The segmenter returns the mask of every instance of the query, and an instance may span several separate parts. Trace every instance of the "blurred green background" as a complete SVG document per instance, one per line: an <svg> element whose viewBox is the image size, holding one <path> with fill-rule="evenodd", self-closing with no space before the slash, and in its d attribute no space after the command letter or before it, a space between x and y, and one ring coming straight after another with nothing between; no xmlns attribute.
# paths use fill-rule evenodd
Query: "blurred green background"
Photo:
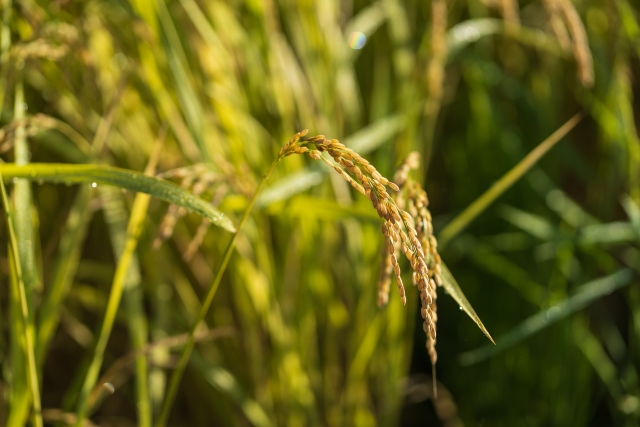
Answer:
<svg viewBox="0 0 640 427"><path fill-rule="evenodd" d="M245 226L202 329L207 329L190 360L168 424L178 426L636 426L640 421L640 143L636 128L640 35L638 2L631 0L112 0L3 0L0 39L0 148L5 162L94 163L144 172L162 128L167 131L155 171L211 201L237 224L257 184L285 142L300 129L338 139L364 156L389 179L408 152L419 150L424 162L417 176L428 193L441 255L497 344L493 346L451 298L440 292L438 331L438 399L432 399L430 362L425 348L416 289L409 286L407 307L403 307L393 285L389 306L378 310L376 283L381 260L380 221L368 201L320 163L296 155L283 160L271 176ZM31 320L38 342L35 351L45 425L71 425L125 239L135 193L114 187L18 181L8 183L14 198L18 244ZM133 349L187 332L212 281L232 233L202 224L202 219L152 197L124 289L124 294L99 372L108 374L92 395L91 421L98 426L148 425L156 417L181 347L164 341L124 360ZM5 245L0 247L0 361L2 365L0 425L28 425L31 404L17 298L11 290L13 262ZM579 111L584 118L530 168L515 168L514 185L496 192L497 200L480 207L474 220L458 216L537 146ZM10 234L3 220L0 233L6 242Z"/></svg>

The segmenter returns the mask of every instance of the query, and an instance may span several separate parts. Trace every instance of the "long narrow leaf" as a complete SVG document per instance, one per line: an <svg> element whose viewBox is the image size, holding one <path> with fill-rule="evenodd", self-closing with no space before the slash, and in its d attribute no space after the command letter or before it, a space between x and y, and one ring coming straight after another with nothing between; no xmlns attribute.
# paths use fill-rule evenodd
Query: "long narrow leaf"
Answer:
<svg viewBox="0 0 640 427"><path fill-rule="evenodd" d="M146 194L177 205L211 220L213 224L235 233L235 228L229 218L209 203L178 186L170 182L148 176L138 172L104 165L78 165L47 163L37 163L18 167L14 164L6 164L0 165L0 172L6 179L17 178L26 178L31 180L40 181L72 183L92 183L115 186Z"/></svg>
<svg viewBox="0 0 640 427"><path fill-rule="evenodd" d="M43 423L41 413L41 407L39 385L34 350L34 331L32 326L29 326L29 311L25 287L19 255L18 242L16 237L13 214L8 199L2 175L0 173L0 189L2 197L2 201L5 208L9 233L10 247L12 255L11 260L14 262L12 267L16 274L19 297L25 336L24 339L25 350L27 361L27 369L28 383L33 402L34 414L33 420L36 427L42 427Z"/></svg>
<svg viewBox="0 0 640 427"><path fill-rule="evenodd" d="M487 330L471 305L467 299L456 281L450 271L442 261L441 265L443 286L448 294L457 302L462 309L478 326L485 335L495 344L495 342Z"/></svg>
<svg viewBox="0 0 640 427"><path fill-rule="evenodd" d="M477 199L451 222L445 228L440 234L438 241L441 246L445 245L454 237L458 234L467 226L501 195L515 183L571 130L578 124L582 117L582 113L579 113L574 116L540 144L490 188Z"/></svg>
<svg viewBox="0 0 640 427"><path fill-rule="evenodd" d="M630 269L622 269L608 276L590 282L582 286L576 294L554 306L544 310L530 317L498 341L497 346L485 346L475 350L461 354L460 361L463 365L471 365L485 360L515 345L533 334L566 317L584 308L593 301L618 289L630 283L633 275Z"/></svg>

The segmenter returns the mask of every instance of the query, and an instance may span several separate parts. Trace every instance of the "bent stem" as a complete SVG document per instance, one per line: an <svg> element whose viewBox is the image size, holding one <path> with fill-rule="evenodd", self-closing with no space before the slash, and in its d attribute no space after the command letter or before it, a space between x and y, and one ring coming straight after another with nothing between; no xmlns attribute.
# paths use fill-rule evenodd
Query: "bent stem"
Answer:
<svg viewBox="0 0 640 427"><path fill-rule="evenodd" d="M165 398L159 415L155 425L157 427L164 427L167 421L174 401L177 393L178 387L190 356L195 345L195 336L198 325L203 321L218 288L236 244L237 238L253 207L259 193L276 166L283 156L279 155L264 175L253 195L239 223L235 232L224 253L222 261L219 267L213 282L191 327L189 334L188 340L181 354L178 364L171 377Z"/></svg>

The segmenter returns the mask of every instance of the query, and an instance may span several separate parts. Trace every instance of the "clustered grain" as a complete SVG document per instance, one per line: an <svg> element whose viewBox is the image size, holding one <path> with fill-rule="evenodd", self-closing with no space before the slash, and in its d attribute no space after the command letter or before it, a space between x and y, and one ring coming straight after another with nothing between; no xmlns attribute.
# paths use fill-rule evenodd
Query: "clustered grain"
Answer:
<svg viewBox="0 0 640 427"><path fill-rule="evenodd" d="M435 328L437 321L436 286L442 286L441 258L437 250L437 242L433 232L433 228L431 214L428 208L429 203L427 194L418 182L408 177L408 171L419 167L419 156L418 152L412 152L398 170L396 176L403 183L407 209L414 220L414 225L424 252L427 265L430 286L429 290L432 302L429 306L431 310L431 320L433 324L434 334L430 332L429 324L425 321L423 328L427 336L426 346L433 365L437 360ZM414 284L420 278L414 277ZM426 304L423 298L423 309Z"/></svg>
<svg viewBox="0 0 640 427"><path fill-rule="evenodd" d="M433 232L426 194L418 183L408 178L409 170L419 167L419 155L413 152L400 167L395 177L395 183L382 176L367 160L335 139L327 139L323 134L306 139L307 130L303 130L295 135L279 152L279 157L284 157L294 154L308 154L313 160L321 160L343 177L352 187L369 199L383 222L381 229L385 239L383 261L378 288L378 303L381 307L387 303L390 284L390 275L394 275L403 305L406 305L406 296L398 258L399 252L403 253L409 262L413 272L413 282L420 292L421 306L421 315L424 321L423 328L427 337L427 347L431 361L435 364L437 357L435 349L437 316L436 311L436 286L442 284L440 273L440 258L437 252L437 245ZM394 200L387 191L387 186L397 194ZM322 154L328 153L333 162ZM401 193L401 185L407 188ZM404 210L405 205L409 211Z"/></svg>

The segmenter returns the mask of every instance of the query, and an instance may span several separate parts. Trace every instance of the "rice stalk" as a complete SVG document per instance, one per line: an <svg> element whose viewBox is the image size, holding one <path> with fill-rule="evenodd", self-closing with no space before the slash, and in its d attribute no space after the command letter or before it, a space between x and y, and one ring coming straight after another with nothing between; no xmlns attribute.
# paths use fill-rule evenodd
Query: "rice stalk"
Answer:
<svg viewBox="0 0 640 427"><path fill-rule="evenodd" d="M423 156L425 160L425 166L429 164L434 142L436 125L442 102L444 92L445 74L445 69L447 61L448 48L446 38L447 27L448 21L447 17L448 11L446 0L434 0L431 5L431 46L430 57L426 73L428 93L424 111L426 125L425 134L426 138Z"/></svg>
<svg viewBox="0 0 640 427"><path fill-rule="evenodd" d="M437 242L434 235L431 215L428 206L429 202L426 193L418 182L409 177L409 171L418 169L420 165L420 157L418 152L411 152L398 168L394 176L394 180L402 190L396 197L396 201L401 208L406 208L411 216L415 228L417 232L417 237L426 256L428 271L429 286L428 290L431 303L422 290L420 294L423 310L428 308L431 322L425 320L423 327L427 339L426 346L433 368L434 374L437 360L437 353L435 349L436 340L435 331L437 321L436 286L440 287L443 285L440 256L437 251ZM413 284L417 285L420 281L419 275L414 272L413 277ZM389 298L380 292L378 298L379 304ZM437 396L435 389L435 374L434 377L434 392ZM382 285L382 293L386 289ZM434 333L430 332L433 327Z"/></svg>
<svg viewBox="0 0 640 427"><path fill-rule="evenodd" d="M280 160L294 154L308 154L313 160L321 160L341 175L343 179L368 198L379 215L384 221L382 228L387 248L390 255L402 304L406 304L405 291L395 253L394 242L399 242L401 250L409 261L414 273L414 279L420 291L422 304L421 314L425 322L424 330L435 343L435 321L432 317L433 296L435 292L435 283L429 276L424 254L416 231L412 223L413 219L407 212L399 208L387 192L385 186L399 192L399 187L384 177L365 159L336 140L327 140L322 134L304 140L307 130L299 132L286 144L281 148L276 159L261 180L242 217L235 233L226 249L212 285L191 328L189 339L181 355L177 366L172 375L167 392L156 426L162 427L166 424L181 377L195 344L194 336L197 326L203 321L220 282L224 270L233 251L238 234L245 222L262 187ZM338 165L333 163L321 154L326 151ZM311 143L316 149L309 149Z"/></svg>
<svg viewBox="0 0 640 427"><path fill-rule="evenodd" d="M576 9L571 0L552 0L557 2L560 11L572 40L572 45L574 57L578 68L578 76L580 81L583 86L589 88L593 86L594 80L593 58L589 46L586 31L583 23Z"/></svg>
<svg viewBox="0 0 640 427"><path fill-rule="evenodd" d="M572 44L566 27L563 21L563 17L557 0L543 0L542 2L549 18L549 22L552 30L559 44L563 51L568 52L572 49Z"/></svg>
<svg viewBox="0 0 640 427"><path fill-rule="evenodd" d="M517 0L500 0L500 7L501 13L505 22L506 30L510 32L516 32L520 25L519 8Z"/></svg>
<svg viewBox="0 0 640 427"><path fill-rule="evenodd" d="M90 409L89 404L89 395L97 380L108 340L111 333L129 271L142 229L150 198L149 194L139 193L135 198L127 228L127 239L115 272L103 321L98 334L94 352L80 391L77 398L77 417L75 426L80 427ZM161 144L157 144L154 153L150 159L145 171L148 176L155 168L159 157ZM143 387L146 391L146 382ZM149 411L150 407L145 409Z"/></svg>
<svg viewBox="0 0 640 427"><path fill-rule="evenodd" d="M535 148L497 182L486 191L444 228L440 234L439 239L441 245L447 244L451 239L461 232L464 228L487 208L494 201L509 188L532 167L571 130L579 123L583 116L583 113L577 113Z"/></svg>
<svg viewBox="0 0 640 427"><path fill-rule="evenodd" d="M35 334L34 294L42 289L35 258L34 233L32 218L32 200L31 185L28 180L20 179L15 182L14 189L15 230L17 241L17 248L19 252L14 255L21 264L22 278L24 282L26 302L29 314L28 321L24 326L30 330L30 334ZM19 124L15 130L14 154L16 164L23 165L28 164L30 157L30 151L27 141L24 127ZM28 388L16 388L14 394L18 403L13 407L7 425L20 424L26 416L28 401L27 394ZM19 75L15 86L14 117L20 124L25 116L24 87L21 74ZM23 369L14 358L16 376L20 376Z"/></svg>
<svg viewBox="0 0 640 427"><path fill-rule="evenodd" d="M17 343L24 339L22 345L27 361L26 374L30 398L18 395L20 407L27 406L26 411L28 411L28 405L33 404L32 422L35 427L43 427L40 391L35 356L34 329L29 319L34 315L29 313L29 307L25 285L22 272L22 265L19 258L20 254L14 223L14 215L9 203L2 175L0 173L0 189L6 216L9 235L11 269L15 278L11 280L12 294L19 294L19 299L18 303L21 313L22 330L25 336L13 339ZM12 411L7 422L7 426L15 425L20 421L14 417L16 413ZM17 360L15 356L12 360L15 374L22 374L15 370ZM16 414L26 417L21 411ZM13 352L14 357L18 352Z"/></svg>

